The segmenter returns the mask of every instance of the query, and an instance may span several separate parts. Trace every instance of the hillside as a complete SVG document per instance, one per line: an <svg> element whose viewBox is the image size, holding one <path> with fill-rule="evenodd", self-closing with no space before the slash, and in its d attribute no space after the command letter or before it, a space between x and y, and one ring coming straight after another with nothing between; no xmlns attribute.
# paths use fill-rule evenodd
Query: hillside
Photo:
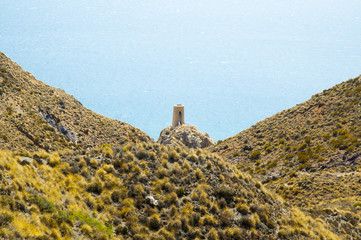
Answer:
<svg viewBox="0 0 361 240"><path fill-rule="evenodd" d="M346 239L353 236L361 240L360 221L359 217L361 202L361 150L360 146L361 138L361 76L336 85L332 88L315 95L309 100L290 109L281 112L256 124L250 128L241 132L233 137L227 139L210 148L211 151L216 152L225 157L242 171L250 173L252 176L266 184L267 188L272 189L278 193L289 202L305 209L313 216L319 216L332 225L335 232Z"/></svg>
<svg viewBox="0 0 361 240"><path fill-rule="evenodd" d="M95 146L99 146L104 143L115 144L120 144L131 141L133 142L142 141L152 141L148 135L136 128L128 124L112 119L103 116L85 108L81 103L72 96L59 89L47 85L35 79L33 75L23 70L20 66L13 62L4 54L0 52L0 144L2 149L9 149L14 150L18 149L37 150L41 149L48 150L56 150L68 148L85 148Z"/></svg>
<svg viewBox="0 0 361 240"><path fill-rule="evenodd" d="M205 149L199 149L214 143L207 134L200 133L195 127L183 125L172 129L166 128L161 134L162 145L155 142L144 133L128 124L99 115L83 107L81 103L63 91L49 86L37 80L0 52L0 238L7 239L351 239L361 239L361 227L360 222L361 202L359 144L361 130L357 121L361 117L356 107L361 89L360 79L351 80L314 97L309 101L265 120L236 136Z"/></svg>
<svg viewBox="0 0 361 240"><path fill-rule="evenodd" d="M296 208L290 206L264 188L262 184L241 172L218 156L203 150L191 150L178 147L174 148L151 143L128 144L116 149L106 145L98 150L84 151L65 151L50 153L44 152L18 152L0 151L0 198L0 236L5 239L170 239L340 239L327 229L322 220L309 217Z"/></svg>

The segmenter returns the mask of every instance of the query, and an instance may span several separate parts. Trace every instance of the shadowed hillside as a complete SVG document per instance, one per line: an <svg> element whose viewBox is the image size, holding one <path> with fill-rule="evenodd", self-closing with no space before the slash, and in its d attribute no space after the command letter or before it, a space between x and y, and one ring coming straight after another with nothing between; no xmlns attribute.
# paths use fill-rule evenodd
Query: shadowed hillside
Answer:
<svg viewBox="0 0 361 240"><path fill-rule="evenodd" d="M2 149L19 149L36 150L40 149L51 150L80 147L99 146L104 143L119 144L130 141L134 142L141 141L153 141L144 132L125 123L105 117L86 108L72 96L59 89L51 87L35 79L31 74L27 72L0 52L0 143Z"/></svg>
<svg viewBox="0 0 361 240"><path fill-rule="evenodd" d="M361 137L361 77L357 77L315 95L309 100L290 109L281 112L256 124L248 129L211 147L212 151L224 156L237 166L237 168L250 174L265 183L267 187L274 190L290 202L298 206L306 208L311 208L310 213L314 216L321 216L334 227L335 232L346 239L355 236L360 239L361 234L358 214L360 210L361 194L361 151L360 147Z"/></svg>
<svg viewBox="0 0 361 240"><path fill-rule="evenodd" d="M196 150L168 147L157 144L129 144L120 148L112 148L105 144L100 150L84 151L67 151L51 153L43 152L0 152L0 173L1 179L0 190L1 204L0 219L0 236L9 239L22 239L26 238L37 239L152 239L339 239L336 235L327 230L322 220L315 220L307 216L299 210L284 203L281 199L264 188L262 184L241 172L218 156L203 150Z"/></svg>

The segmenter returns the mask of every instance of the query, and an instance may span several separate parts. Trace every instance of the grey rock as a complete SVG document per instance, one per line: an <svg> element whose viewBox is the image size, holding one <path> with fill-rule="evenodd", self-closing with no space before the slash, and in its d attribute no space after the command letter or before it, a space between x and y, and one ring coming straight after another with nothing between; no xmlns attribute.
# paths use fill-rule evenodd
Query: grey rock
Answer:
<svg viewBox="0 0 361 240"><path fill-rule="evenodd" d="M156 200L153 196L149 195L150 196L146 196L146 202L149 204L153 206L158 206L158 200Z"/></svg>
<svg viewBox="0 0 361 240"><path fill-rule="evenodd" d="M173 128L169 127L162 130L160 134L159 138L157 142L164 145L183 146L191 148L204 148L215 144L215 142L211 139L207 133L203 133L199 131L195 126L183 125L179 125Z"/></svg>
<svg viewBox="0 0 361 240"><path fill-rule="evenodd" d="M23 165L29 165L33 163L34 159L29 157L20 156L20 164Z"/></svg>

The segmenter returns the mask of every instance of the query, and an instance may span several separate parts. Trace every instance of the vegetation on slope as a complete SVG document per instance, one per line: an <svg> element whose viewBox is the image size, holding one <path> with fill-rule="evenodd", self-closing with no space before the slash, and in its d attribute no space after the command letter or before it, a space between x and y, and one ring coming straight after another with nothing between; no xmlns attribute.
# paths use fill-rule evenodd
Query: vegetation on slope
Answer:
<svg viewBox="0 0 361 240"><path fill-rule="evenodd" d="M56 150L68 148L84 148L94 146L99 146L104 143L119 144L129 141L135 142L140 141L153 141L144 133L138 129L133 127L128 124L102 116L91 111L82 106L82 104L73 97L67 94L62 90L51 87L37 80L29 73L21 69L21 67L12 61L0 52L0 143L3 149L15 150L19 149L38 150L42 149L47 150Z"/></svg>
<svg viewBox="0 0 361 240"><path fill-rule="evenodd" d="M313 208L309 211L312 216L321 216L324 220L332 225L334 231L345 239L353 237L360 239L361 235L360 219L359 214L360 209L358 204L361 200L361 151L360 147L361 139L361 77L357 77L315 95L309 100L290 109L281 112L256 124L250 128L232 137L218 143L212 150L226 157L237 166L237 168L250 174L265 183L267 187L274 190L291 203L304 208Z"/></svg>
<svg viewBox="0 0 361 240"><path fill-rule="evenodd" d="M322 220L308 217L296 208L290 207L277 197L266 190L261 183L252 180L250 176L244 174L218 156L203 150L195 150L167 147L157 144L140 143L124 145L120 148L111 148L108 144L97 150L88 151L38 152L14 152L4 151L0 152L0 172L1 176L0 193L0 236L4 238L62 239L206 239L338 239L338 237L326 229Z"/></svg>
<svg viewBox="0 0 361 240"><path fill-rule="evenodd" d="M0 154L0 237L7 239L236 239L339 239L338 235L345 239L360 236L361 229L357 213L360 209L361 201L352 191L358 191L359 139L361 131L357 128L358 110L351 105L358 104L357 97L351 97L360 93L359 78L349 82L356 87L340 86L312 99L302 107L282 113L299 121L287 120L291 127L277 126L285 118L282 114L264 121L234 138L229 139L211 149L233 159L236 166L205 150L191 150L184 147L164 146L154 143L145 133L127 124L101 116L83 107L80 102L60 89L53 88L39 81L0 52L0 142L2 150ZM297 208L284 203L282 199L267 191L261 183L242 173L240 169L253 174L292 203L304 207L304 200L313 200L307 216ZM352 183L331 189L331 194L325 194L332 181L325 183L325 172L329 173L329 179L343 178ZM345 116L340 105L347 103L349 115ZM339 97L339 92L347 91L348 100ZM305 182L312 178L312 190ZM335 115L339 124L332 128ZM331 103L327 102L326 94L332 97ZM123 147L113 148L104 142ZM341 198L333 198L336 191ZM327 113L336 109L331 117ZM337 235L326 229L331 228ZM330 129L332 134L326 135Z"/></svg>

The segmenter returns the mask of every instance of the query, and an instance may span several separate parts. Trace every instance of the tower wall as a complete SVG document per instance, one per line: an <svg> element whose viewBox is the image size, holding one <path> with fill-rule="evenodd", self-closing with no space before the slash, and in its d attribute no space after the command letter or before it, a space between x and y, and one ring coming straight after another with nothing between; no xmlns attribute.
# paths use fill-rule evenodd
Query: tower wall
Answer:
<svg viewBox="0 0 361 240"><path fill-rule="evenodd" d="M173 110L173 118L172 127L175 127L179 125L185 124L184 119L184 105L180 104L176 104L178 105L174 105Z"/></svg>

